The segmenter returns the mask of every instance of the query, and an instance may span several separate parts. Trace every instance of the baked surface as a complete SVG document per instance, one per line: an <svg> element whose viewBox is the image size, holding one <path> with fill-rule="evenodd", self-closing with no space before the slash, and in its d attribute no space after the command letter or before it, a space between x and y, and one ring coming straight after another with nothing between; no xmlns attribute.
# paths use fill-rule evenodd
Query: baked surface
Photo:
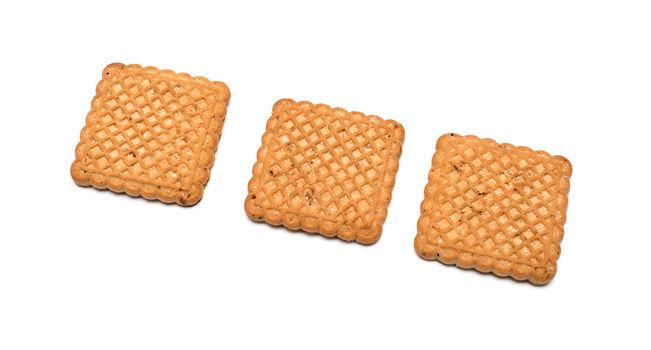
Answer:
<svg viewBox="0 0 651 350"><path fill-rule="evenodd" d="M508 144L499 144L493 140L455 134L445 134L438 139L422 204L415 245L416 251L422 258L496 274L530 282L539 285L546 284L555 276L560 252L560 244L563 237L572 167L569 161L563 157Z"/></svg>
<svg viewBox="0 0 651 350"><path fill-rule="evenodd" d="M248 185L248 195L245 202L245 211L251 219L296 230L319 233L330 238L335 236L347 241L357 241L364 244L372 244L380 238L383 223L386 217L404 138L404 128L397 122L325 105L282 99L275 103L253 170L253 175Z"/></svg>
<svg viewBox="0 0 651 350"><path fill-rule="evenodd" d="M151 67L113 63L104 69L82 131L71 168L71 176L78 185L110 190L116 192L188 206L196 204L202 197L214 160L214 155L221 133L226 112L226 105L230 98L230 91L224 83L210 81L205 78Z"/></svg>

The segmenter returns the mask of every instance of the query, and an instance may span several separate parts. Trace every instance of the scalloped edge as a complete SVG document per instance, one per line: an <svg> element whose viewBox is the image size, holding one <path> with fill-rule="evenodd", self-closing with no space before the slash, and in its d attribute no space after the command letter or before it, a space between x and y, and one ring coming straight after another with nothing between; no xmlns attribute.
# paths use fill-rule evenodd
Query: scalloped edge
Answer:
<svg viewBox="0 0 651 350"><path fill-rule="evenodd" d="M201 76L192 76L186 73L177 73L168 69L162 70L151 66L143 67L137 64L126 65L121 63L111 63L102 70L102 77L95 89L96 93L91 102L91 109L86 115L85 124L80 133L80 140L75 149L75 159L71 165L70 170L71 177L76 184L83 187L92 187L102 190L107 189L116 193L125 193L132 197L140 197L150 200L156 200L166 203L175 203L185 207L195 205L202 199L205 187L209 180L212 167L214 163L216 151L220 140L230 95L230 91L225 83L217 81L211 81ZM91 121L96 106L102 98L101 94L106 88L107 81L106 77L115 70L127 70L135 74L157 74L187 81L196 84L205 85L215 90L220 101L216 103L213 111L216 123L211 122L206 131L203 139L200 143L202 148L200 153L197 157L197 165L193 174L194 180L189 190L178 190L167 187L100 173L90 173L84 167L81 160L85 157L88 141L92 138ZM214 142L206 143L207 138L213 136Z"/></svg>
<svg viewBox="0 0 651 350"><path fill-rule="evenodd" d="M252 170L252 177L248 184L248 192L244 205L247 216L254 221L263 221L275 226L284 226L289 229L317 233L327 237L337 237L345 241L356 241L363 244L372 244L378 241L382 233L382 227L388 213L388 206L390 202L401 155L405 134L403 126L399 123L390 119L383 119L377 116L354 111L350 112L342 108L334 107L324 104L316 104L306 101L297 102L291 99L280 99L273 105L272 114L267 121L266 130L261 139L262 144L257 153L257 159ZM387 169L384 174L383 185L380 189L378 207L384 202L387 202L379 215L375 215L368 228L356 229L337 223L305 215L300 215L293 213L281 213L277 210L266 210L256 204L257 185L262 174L265 158L268 151L268 144L273 138L276 123L279 112L297 105L306 105L312 108L324 107L331 110L344 112L349 116L355 116L359 118L367 118L370 123L380 123L394 127L391 149L387 158Z"/></svg>
<svg viewBox="0 0 651 350"><path fill-rule="evenodd" d="M545 151L532 149L525 146L515 146L509 143L499 143L490 138L482 138L472 135L463 135L452 133L447 133L439 137L436 143L436 150L432 158L431 168L428 175L428 182L424 191L424 198L420 205L421 213L417 225L417 234L414 240L414 249L419 256L426 260L436 260L447 265L453 265L465 269L473 269L486 273L490 273L502 277L509 277L521 281L525 280L534 285L544 285L550 282L556 274L557 268L557 261L560 256L560 246L564 233L564 227L568 203L568 196L572 171L572 166L568 159L562 156L552 155ZM450 248L441 248L428 242L427 236L430 231L426 229L426 221L429 215L425 215L424 209L433 202L437 192L435 171L438 165L437 155L454 146L460 141L465 142L469 140L485 142L493 146L532 153L545 158L556 160L561 171L559 175L559 187L556 200L561 202L559 209L562 214L561 220L551 229L556 231L552 238L551 244L546 246L547 250L553 249L552 256L548 258L543 267L534 267L488 256L471 253L462 253Z"/></svg>

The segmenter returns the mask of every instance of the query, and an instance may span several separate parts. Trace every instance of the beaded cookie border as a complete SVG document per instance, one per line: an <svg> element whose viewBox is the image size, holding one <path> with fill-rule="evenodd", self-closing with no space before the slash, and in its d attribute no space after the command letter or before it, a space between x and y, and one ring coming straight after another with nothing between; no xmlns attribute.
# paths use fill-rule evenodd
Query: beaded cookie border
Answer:
<svg viewBox="0 0 651 350"><path fill-rule="evenodd" d="M191 206L199 202L203 196L204 188L209 179L211 168L214 162L215 154L220 138L228 103L230 99L230 91L225 83L218 81L211 81L201 76L192 76L186 73L177 73L168 69L161 69L151 66L143 67L137 64L126 65L121 63L111 63L102 70L102 78L96 86L96 93L91 103L91 108L85 119L85 124L80 133L80 141L75 148L75 159L71 165L70 172L73 179L78 185L86 187L91 186L98 189L107 189L116 193L125 193L133 197L142 197L149 200L157 200L167 203L176 203L183 206ZM215 121L210 123L201 141L201 151L196 153L197 165L194 171L192 187L187 190L179 190L130 179L124 179L120 177L97 172L87 172L83 159L87 151L87 147L93 137L92 122L97 110L96 106L101 103L109 83L110 74L119 70L125 70L134 75L156 75L213 89L222 103L215 103L214 117ZM206 142L211 135L214 142Z"/></svg>
<svg viewBox="0 0 651 350"><path fill-rule="evenodd" d="M463 136L455 133L442 135L437 141L435 153L432 158L432 163L424 193L424 198L421 204L421 214L418 221L418 232L414 241L415 250L420 257L427 260L437 260L445 264L452 265L467 269L475 269L482 272L489 273L504 277L509 276L517 280L526 280L535 285L545 285L556 275L557 261L560 255L560 244L563 239L570 184L569 180L572 173L572 165L564 156L552 156L547 152L539 150L535 151L528 147L514 145L507 143L498 143L494 140L489 138L482 138L472 135ZM556 202L561 203L558 208L562 215L560 219L554 221L554 230L559 233L552 236L551 241L546 248L550 254L540 266L535 267L503 259L497 259L491 256L459 251L451 248L438 247L428 241L428 234L432 231L427 222L433 209L439 183L435 173L442 165L442 154L459 140L479 141L494 147L499 147L509 150L516 150L529 153L543 158L555 160L560 171L557 181L558 186Z"/></svg>
<svg viewBox="0 0 651 350"><path fill-rule="evenodd" d="M404 129L401 124L393 120L386 120L374 115L368 115L358 112L349 112L341 108L334 108L324 104L315 104L306 101L296 102L290 99L281 99L274 104L271 117L267 121L266 130L262 138L262 144L257 153L257 159L252 171L252 177L248 184L248 193L245 203L245 211L250 218L255 221L264 221L275 226L282 225L290 229L322 234L327 237L337 237L346 241L356 241L363 244L372 244L378 241L382 232L382 227L387 215L387 210L391 197L392 190L394 186L404 139ZM392 138L385 162L386 168L379 191L377 209L384 203L382 210L375 214L369 227L356 229L338 222L333 222L310 216L291 212L281 212L277 210L267 210L256 203L256 192L263 175L265 158L270 151L270 145L273 141L280 113L296 105L306 105L312 108L325 107L333 111L345 112L347 118L364 118L365 122L375 124L380 124L392 130Z"/></svg>

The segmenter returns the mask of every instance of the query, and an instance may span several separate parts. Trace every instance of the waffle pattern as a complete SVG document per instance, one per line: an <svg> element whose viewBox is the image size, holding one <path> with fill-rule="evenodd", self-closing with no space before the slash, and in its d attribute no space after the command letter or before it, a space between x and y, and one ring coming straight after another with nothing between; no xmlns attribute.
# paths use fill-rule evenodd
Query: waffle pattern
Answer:
<svg viewBox="0 0 651 350"><path fill-rule="evenodd" d="M210 81L202 77L193 77L184 73L178 74L168 70L115 63L107 66L98 85L75 153L76 157L71 167L71 175L77 184L116 192L188 206L196 204L202 197L204 188L209 178L230 95L228 87L223 83Z"/></svg>
<svg viewBox="0 0 651 350"><path fill-rule="evenodd" d="M572 170L570 162L561 156L552 156L545 152L506 144L499 144L492 140L446 133L438 140L418 223L418 233L415 240L415 249L422 258L493 273L500 276L510 276L518 280L525 280L538 285L546 284L554 277L566 220L567 198Z"/></svg>
<svg viewBox="0 0 651 350"><path fill-rule="evenodd" d="M347 241L355 240L364 244L372 244L379 239L393 188L404 137L404 128L397 122L325 105L282 99L275 104L267 126L248 187L245 209L249 217L257 221L265 221L273 225L283 225L291 229L301 229L308 232L317 232L329 237L336 236Z"/></svg>

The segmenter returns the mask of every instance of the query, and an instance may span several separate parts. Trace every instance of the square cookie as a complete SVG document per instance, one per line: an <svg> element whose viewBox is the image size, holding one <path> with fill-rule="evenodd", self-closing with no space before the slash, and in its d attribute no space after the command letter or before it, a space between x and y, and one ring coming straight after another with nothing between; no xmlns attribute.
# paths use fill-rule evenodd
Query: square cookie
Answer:
<svg viewBox="0 0 651 350"><path fill-rule="evenodd" d="M498 144L493 140L455 134L447 134L440 137L437 143L421 209L417 235L415 239L415 250L422 258L474 269L529 282L538 285L546 284L555 276L561 241L563 237L572 167L569 161L563 157L508 144Z"/></svg>
<svg viewBox="0 0 651 350"><path fill-rule="evenodd" d="M214 156L221 133L230 94L228 87L223 83L152 67L114 63L104 69L82 131L71 168L71 176L78 185L110 190L116 192L188 206L196 204L202 197L204 188L209 178Z"/></svg>
<svg viewBox="0 0 651 350"><path fill-rule="evenodd" d="M375 243L380 237L397 171L404 137L404 128L395 121L330 107L326 105L282 99L275 103L253 169L253 176L248 185L248 195L245 202L245 211L251 219L285 227L367 244Z"/></svg>

